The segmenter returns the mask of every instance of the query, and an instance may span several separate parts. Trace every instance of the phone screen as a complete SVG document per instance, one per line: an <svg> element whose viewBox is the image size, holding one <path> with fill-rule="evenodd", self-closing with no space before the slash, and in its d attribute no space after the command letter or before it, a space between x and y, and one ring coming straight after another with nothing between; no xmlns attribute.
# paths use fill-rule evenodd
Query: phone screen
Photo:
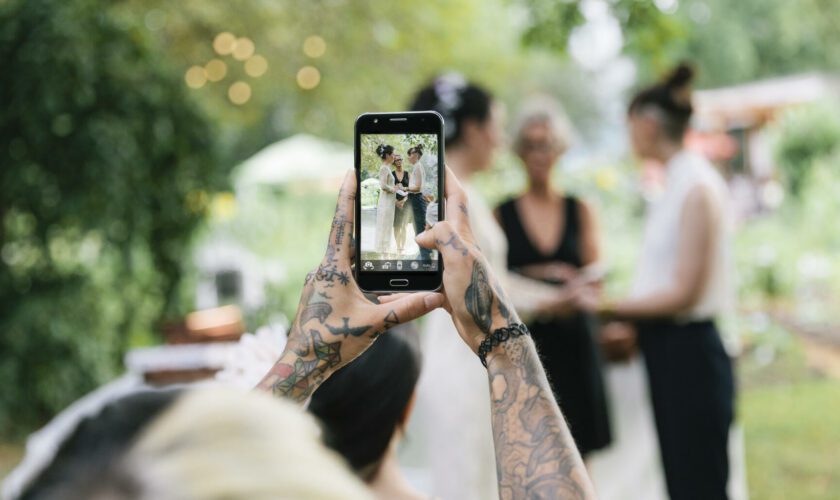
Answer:
<svg viewBox="0 0 840 500"><path fill-rule="evenodd" d="M438 221L441 194L439 190L440 158L438 135L429 133L362 133L359 137L361 224L359 236L360 257L357 264L362 272L391 273L410 273L437 272L439 268L438 251L421 248L415 241L415 236Z"/></svg>

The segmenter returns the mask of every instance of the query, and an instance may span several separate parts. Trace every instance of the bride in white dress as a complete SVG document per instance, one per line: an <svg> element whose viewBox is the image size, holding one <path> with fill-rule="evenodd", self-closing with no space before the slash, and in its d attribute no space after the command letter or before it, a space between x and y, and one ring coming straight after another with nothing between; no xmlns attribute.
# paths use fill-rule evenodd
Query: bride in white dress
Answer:
<svg viewBox="0 0 840 500"><path fill-rule="evenodd" d="M390 168L394 160L394 147L381 144L376 149L376 154L381 158L382 162L379 173L380 190L376 212L375 241L375 251L384 254L390 251L393 238L393 229L395 210L395 184Z"/></svg>

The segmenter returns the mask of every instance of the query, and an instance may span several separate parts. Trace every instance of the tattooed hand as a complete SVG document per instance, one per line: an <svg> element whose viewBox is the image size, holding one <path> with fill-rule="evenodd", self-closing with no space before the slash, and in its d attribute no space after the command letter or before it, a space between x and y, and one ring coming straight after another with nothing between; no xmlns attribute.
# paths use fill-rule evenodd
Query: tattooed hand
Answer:
<svg viewBox="0 0 840 500"><path fill-rule="evenodd" d="M493 430L500 499L563 499L596 498L583 463L551 390L533 342L528 335L511 338L495 347L487 356ZM451 171L447 168L446 183L447 220L440 222L417 237L419 245L440 250L444 263L445 307L449 310L460 336L476 353L482 340L493 331L519 321L515 311L475 243L467 216L467 201L463 190ZM383 302L400 300L399 296L384 298Z"/></svg>
<svg viewBox="0 0 840 500"><path fill-rule="evenodd" d="M403 294L398 299L385 304L376 304L366 298L356 284L351 268L352 238L356 184L355 174L352 169L345 177L339 196L325 255L320 265L307 276L295 318L291 326L287 346L279 359L257 387L299 401L304 401L329 375L365 351L381 333L395 325L415 319L442 305L444 298L440 293L421 293Z"/></svg>
<svg viewBox="0 0 840 500"><path fill-rule="evenodd" d="M492 331L519 321L513 308L498 282L489 270L487 262L476 243L469 224L466 194L454 174L447 168L445 185L447 210L446 220L440 221L417 237L417 243L426 248L438 248L444 261L443 288L447 299L443 306L450 312L461 337L475 353L484 337ZM402 298L402 293L380 299L385 303Z"/></svg>

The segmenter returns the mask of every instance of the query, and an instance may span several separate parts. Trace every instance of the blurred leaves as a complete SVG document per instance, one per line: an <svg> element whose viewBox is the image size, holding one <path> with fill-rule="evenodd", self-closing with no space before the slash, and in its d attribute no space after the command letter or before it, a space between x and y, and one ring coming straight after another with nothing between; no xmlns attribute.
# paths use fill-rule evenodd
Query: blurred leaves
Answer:
<svg viewBox="0 0 840 500"><path fill-rule="evenodd" d="M92 0L31 0L0 3L0 64L4 68L0 96L5 106L0 111L0 257L0 369L6 386L0 397L0 428L10 433L45 418L115 373L132 332L149 331L163 313L178 313L177 290L184 253L194 227L202 220L206 207L189 196L194 192L219 190L225 186L227 172L221 166L213 140L214 129L186 91L180 71L161 57L161 48L141 24L122 21L110 8Z"/></svg>

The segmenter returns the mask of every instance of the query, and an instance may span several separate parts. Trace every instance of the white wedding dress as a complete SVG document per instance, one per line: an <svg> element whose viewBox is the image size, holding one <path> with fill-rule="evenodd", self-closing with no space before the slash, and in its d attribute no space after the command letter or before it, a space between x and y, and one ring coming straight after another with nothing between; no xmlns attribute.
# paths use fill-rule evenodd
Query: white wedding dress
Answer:
<svg viewBox="0 0 840 500"><path fill-rule="evenodd" d="M383 163L379 173L380 189L376 213L375 240L375 251L379 253L387 253L391 251L392 243L394 239L393 232L395 209L395 183L389 165Z"/></svg>

